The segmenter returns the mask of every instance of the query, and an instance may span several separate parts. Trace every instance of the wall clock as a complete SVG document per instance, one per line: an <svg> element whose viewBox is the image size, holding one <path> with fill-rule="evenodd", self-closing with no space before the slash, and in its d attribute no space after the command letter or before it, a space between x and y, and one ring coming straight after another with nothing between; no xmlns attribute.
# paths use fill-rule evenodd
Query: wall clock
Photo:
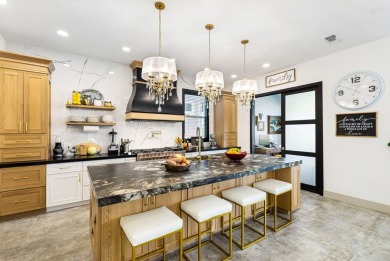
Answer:
<svg viewBox="0 0 390 261"><path fill-rule="evenodd" d="M341 80L338 83L335 89L334 98L337 104L345 108L350 109L357 109L365 107L372 103L379 98L380 94L384 88L384 83L381 77L377 74L373 72L367 71L357 71L347 75Z"/></svg>

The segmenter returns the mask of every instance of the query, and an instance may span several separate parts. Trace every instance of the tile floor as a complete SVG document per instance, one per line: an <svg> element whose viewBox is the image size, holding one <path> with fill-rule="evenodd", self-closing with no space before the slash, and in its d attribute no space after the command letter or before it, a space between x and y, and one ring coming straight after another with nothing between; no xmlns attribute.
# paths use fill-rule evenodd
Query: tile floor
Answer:
<svg viewBox="0 0 390 261"><path fill-rule="evenodd" d="M301 209L295 212L293 224L276 233L267 232L267 238L243 251L239 250L234 244L234 252L232 260L286 260L290 261L301 260L376 260L381 261L390 260L390 215L358 207L322 197L302 190ZM89 210L88 206L83 206L60 211L37 215L30 217L0 222L0 261L56 260L66 260L85 261L92 260L88 231L88 222ZM204 251L204 260L215 260L212 249L207 245ZM176 260L177 253L168 255L168 260Z"/></svg>

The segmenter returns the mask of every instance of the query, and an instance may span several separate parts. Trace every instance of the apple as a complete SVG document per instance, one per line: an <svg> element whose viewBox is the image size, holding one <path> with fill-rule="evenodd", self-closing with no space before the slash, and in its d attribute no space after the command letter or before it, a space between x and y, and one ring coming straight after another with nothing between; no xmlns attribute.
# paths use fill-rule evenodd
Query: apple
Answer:
<svg viewBox="0 0 390 261"><path fill-rule="evenodd" d="M91 146L89 148L88 146L87 153L87 154L92 155L96 154L97 151L95 147Z"/></svg>

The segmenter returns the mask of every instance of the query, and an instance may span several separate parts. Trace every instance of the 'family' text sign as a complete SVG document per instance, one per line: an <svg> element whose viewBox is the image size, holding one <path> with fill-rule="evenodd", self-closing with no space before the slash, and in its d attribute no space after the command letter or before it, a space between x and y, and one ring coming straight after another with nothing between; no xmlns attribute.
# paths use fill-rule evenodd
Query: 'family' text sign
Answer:
<svg viewBox="0 0 390 261"><path fill-rule="evenodd" d="M290 82L294 82L296 80L295 77L295 69L291 69L291 70L286 71L269 76L268 75L265 79L266 88L271 87L283 84Z"/></svg>
<svg viewBox="0 0 390 261"><path fill-rule="evenodd" d="M376 133L377 113L375 112L371 112L367 113L363 113L341 114L336 114L336 136L351 136L372 137L376 137Z"/></svg>

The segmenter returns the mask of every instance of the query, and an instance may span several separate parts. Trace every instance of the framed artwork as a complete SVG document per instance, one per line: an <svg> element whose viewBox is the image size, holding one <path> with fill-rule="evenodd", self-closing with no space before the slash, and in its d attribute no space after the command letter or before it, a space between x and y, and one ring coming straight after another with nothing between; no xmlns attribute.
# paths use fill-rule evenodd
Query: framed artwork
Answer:
<svg viewBox="0 0 390 261"><path fill-rule="evenodd" d="M360 113L336 114L336 136L360 137L376 137L377 127L377 112L362 112Z"/></svg>
<svg viewBox="0 0 390 261"><path fill-rule="evenodd" d="M295 69L289 69L291 70L284 71L273 75L267 76L266 76L265 80L265 84L266 88L275 86L291 82L293 82L296 80L295 73Z"/></svg>
<svg viewBox="0 0 390 261"><path fill-rule="evenodd" d="M257 131L264 131L265 127L265 122L263 121L258 121L257 127Z"/></svg>
<svg viewBox="0 0 390 261"><path fill-rule="evenodd" d="M280 134L282 133L281 116L268 116L268 134Z"/></svg>

